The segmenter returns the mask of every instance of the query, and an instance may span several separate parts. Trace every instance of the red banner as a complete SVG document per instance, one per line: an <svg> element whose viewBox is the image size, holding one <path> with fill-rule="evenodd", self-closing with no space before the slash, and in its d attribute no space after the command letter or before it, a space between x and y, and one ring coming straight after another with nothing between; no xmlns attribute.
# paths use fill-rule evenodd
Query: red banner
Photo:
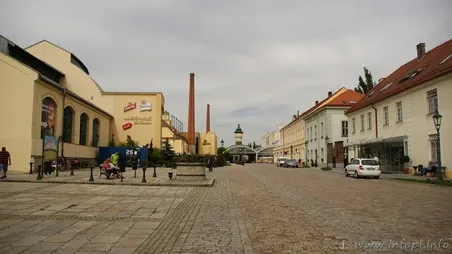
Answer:
<svg viewBox="0 0 452 254"><path fill-rule="evenodd" d="M131 128L132 127L132 123L127 123L123 125L122 126L123 130L126 130Z"/></svg>
<svg viewBox="0 0 452 254"><path fill-rule="evenodd" d="M136 108L136 103L129 103L128 105L124 107L124 112L131 110Z"/></svg>

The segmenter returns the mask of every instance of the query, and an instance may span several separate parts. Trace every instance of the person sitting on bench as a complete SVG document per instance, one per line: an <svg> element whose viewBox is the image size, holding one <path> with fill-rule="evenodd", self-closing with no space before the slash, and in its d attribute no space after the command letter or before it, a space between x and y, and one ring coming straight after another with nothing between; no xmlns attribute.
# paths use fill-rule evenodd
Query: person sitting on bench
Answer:
<svg viewBox="0 0 452 254"><path fill-rule="evenodd" d="M430 161L427 167L423 169L423 175L426 176L427 176L428 173L431 173L432 174L436 172L438 167L438 164Z"/></svg>
<svg viewBox="0 0 452 254"><path fill-rule="evenodd" d="M120 177L118 173L118 169L112 162L111 158L107 158L104 162L103 167L105 169L110 173L107 177L108 179L111 174L115 175L114 176L114 178L118 178L119 179Z"/></svg>

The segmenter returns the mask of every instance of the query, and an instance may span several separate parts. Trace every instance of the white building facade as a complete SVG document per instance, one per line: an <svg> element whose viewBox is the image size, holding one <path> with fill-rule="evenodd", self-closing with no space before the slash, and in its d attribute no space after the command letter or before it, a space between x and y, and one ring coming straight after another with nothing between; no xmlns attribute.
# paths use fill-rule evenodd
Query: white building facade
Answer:
<svg viewBox="0 0 452 254"><path fill-rule="evenodd" d="M426 53L423 44L417 45L418 57L401 67L378 84L359 102L346 113L349 123L349 141L347 145L349 158L360 157L377 156L380 160L382 172L401 172L404 168L420 165L427 166L428 162L438 163L437 151L441 148L443 154L441 162L448 172L452 167L452 157L448 155L452 150L452 132L448 130L452 127L452 101L449 97L452 93L452 40L451 40ZM437 109L442 116L440 148L438 140L432 117Z"/></svg>

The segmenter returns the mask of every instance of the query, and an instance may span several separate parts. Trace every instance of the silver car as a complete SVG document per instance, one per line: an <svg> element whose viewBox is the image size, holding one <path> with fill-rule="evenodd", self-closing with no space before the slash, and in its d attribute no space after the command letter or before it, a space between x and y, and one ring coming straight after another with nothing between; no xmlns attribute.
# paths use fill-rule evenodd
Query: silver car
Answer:
<svg viewBox="0 0 452 254"><path fill-rule="evenodd" d="M297 160L293 159L289 159L285 161L284 166L284 167L289 168L289 167L292 168L298 168L298 164Z"/></svg>

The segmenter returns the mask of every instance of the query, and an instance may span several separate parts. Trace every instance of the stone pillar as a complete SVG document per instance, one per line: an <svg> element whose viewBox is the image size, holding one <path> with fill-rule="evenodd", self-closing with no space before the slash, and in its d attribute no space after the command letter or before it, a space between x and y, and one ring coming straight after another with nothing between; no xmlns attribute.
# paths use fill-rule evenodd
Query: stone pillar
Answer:
<svg viewBox="0 0 452 254"><path fill-rule="evenodd" d="M210 104L207 104L207 108L206 123L206 133L209 133L210 131Z"/></svg>
<svg viewBox="0 0 452 254"><path fill-rule="evenodd" d="M190 73L189 93L189 97L188 118L188 130L187 134L188 140L188 149L189 153L195 153L195 101L194 80L195 73Z"/></svg>

